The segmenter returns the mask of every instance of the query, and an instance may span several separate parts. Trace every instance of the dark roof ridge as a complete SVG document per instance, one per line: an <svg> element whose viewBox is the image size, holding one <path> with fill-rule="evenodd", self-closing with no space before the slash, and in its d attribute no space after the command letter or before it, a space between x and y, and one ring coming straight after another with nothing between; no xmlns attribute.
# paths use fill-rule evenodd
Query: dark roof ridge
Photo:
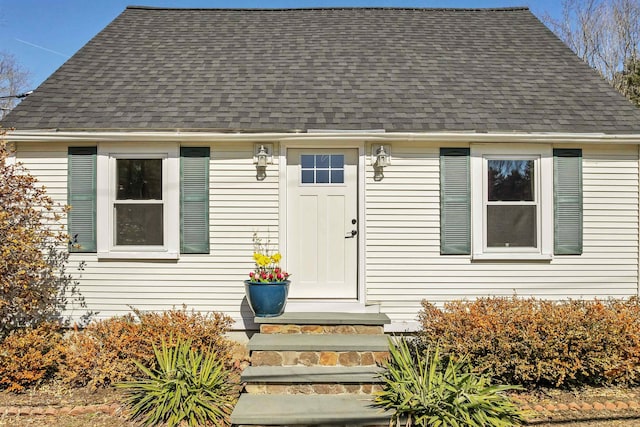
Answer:
<svg viewBox="0 0 640 427"><path fill-rule="evenodd" d="M486 12L484 11L497 12L526 11L531 9L527 6L501 7L479 8L450 8L452 7L438 8L406 7L311 7L289 8L217 8L195 7L163 7L136 5L130 5L125 8L128 9L153 10L199 10L222 11L304 11L327 10L412 10L435 11L470 12Z"/></svg>

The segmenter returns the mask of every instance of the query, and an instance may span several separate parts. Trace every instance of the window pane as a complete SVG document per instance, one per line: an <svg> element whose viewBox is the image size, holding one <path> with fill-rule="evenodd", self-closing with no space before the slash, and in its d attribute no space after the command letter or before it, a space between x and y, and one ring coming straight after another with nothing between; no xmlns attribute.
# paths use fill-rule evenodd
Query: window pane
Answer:
<svg viewBox="0 0 640 427"><path fill-rule="evenodd" d="M536 212L536 205L489 205L487 208L487 247L537 247Z"/></svg>
<svg viewBox="0 0 640 427"><path fill-rule="evenodd" d="M342 170L332 170L331 173L331 183L337 183L341 184L344 183L344 171Z"/></svg>
<svg viewBox="0 0 640 427"><path fill-rule="evenodd" d="M117 159L116 163L118 184L117 191L117 200L162 200L162 159Z"/></svg>
<svg viewBox="0 0 640 427"><path fill-rule="evenodd" d="M534 160L488 160L488 201L534 201Z"/></svg>
<svg viewBox="0 0 640 427"><path fill-rule="evenodd" d="M344 155L331 155L331 168L344 168Z"/></svg>
<svg viewBox="0 0 640 427"><path fill-rule="evenodd" d="M316 155L316 167L319 168L329 168L329 162L330 156L328 155Z"/></svg>
<svg viewBox="0 0 640 427"><path fill-rule="evenodd" d="M302 183L305 184L314 183L314 170L312 169L310 170L302 170Z"/></svg>
<svg viewBox="0 0 640 427"><path fill-rule="evenodd" d="M329 183L329 171L327 170L317 170L316 173L316 183Z"/></svg>
<svg viewBox="0 0 640 427"><path fill-rule="evenodd" d="M314 155L301 155L301 164L302 168L314 168L315 164L314 163Z"/></svg>
<svg viewBox="0 0 640 427"><path fill-rule="evenodd" d="M116 216L116 240L115 245L163 245L163 204L115 204Z"/></svg>

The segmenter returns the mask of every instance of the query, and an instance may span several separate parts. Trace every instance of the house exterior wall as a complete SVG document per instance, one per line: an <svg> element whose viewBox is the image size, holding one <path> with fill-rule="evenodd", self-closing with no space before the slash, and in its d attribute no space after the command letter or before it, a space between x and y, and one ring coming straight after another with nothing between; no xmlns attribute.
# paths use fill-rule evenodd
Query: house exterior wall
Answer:
<svg viewBox="0 0 640 427"><path fill-rule="evenodd" d="M638 147L629 145L575 145L583 150L584 212L584 253L579 256L556 256L549 262L474 262L467 256L440 256L439 150L442 144L407 142L392 142L392 163L384 171L384 178L376 181L370 161L363 159L365 173L361 180L366 216L361 234L366 235L366 248L360 259L365 263L366 304L379 304L381 311L389 315L398 331L413 326L423 298L436 303L454 299L493 295L513 295L560 299L635 295L638 290L638 172ZM94 254L72 254L69 270L80 278L80 289L91 309L99 312L99 318L125 314L131 306L144 310L160 310L184 304L193 309L223 311L237 320L236 328L241 329L251 324L251 311L243 300L244 290L241 282L251 269L252 233L257 230L263 234L268 230L271 241L277 244L279 221L279 169L277 164L268 167L266 180L258 181L252 157L255 144L247 142L212 142L210 165L210 235L211 251L209 255L181 255L179 261L98 261ZM46 187L55 200L65 204L67 193L67 145L60 143L32 143L20 142L17 156ZM76 273L75 267L79 261L87 261L84 270ZM278 162L278 144L275 144L274 162ZM369 145L363 151L371 154Z"/></svg>
<svg viewBox="0 0 640 427"><path fill-rule="evenodd" d="M636 146L583 146L583 166L584 250L581 256L556 256L549 262L474 262L469 255L440 255L439 180L439 146L393 143L393 164L386 169L384 180L375 183L369 175L366 182L367 238L366 268L367 274L367 303L380 303L381 308L394 322L413 322L423 298L437 304L456 299L486 296L530 296L553 299L571 298L620 297L636 295L638 287L638 151Z"/></svg>
<svg viewBox="0 0 640 427"><path fill-rule="evenodd" d="M129 305L142 310L161 310L184 304L190 309L223 311L236 319L238 328L243 329L243 322L252 319L250 308L243 302L244 290L242 282L252 267L252 235L257 229L264 238L268 230L272 243L278 244L278 169L276 164L268 168L264 181L256 181L256 170L253 164L254 143L219 143L212 145L210 164L210 255L182 254L178 261L146 261L98 260L96 254L71 254L69 272L80 278L80 289L91 310L99 312L97 318L104 318L129 313ZM49 194L59 203L66 203L67 191L67 145L56 143L19 143L17 157L48 189ZM85 270L78 272L75 268L81 260L86 262Z"/></svg>

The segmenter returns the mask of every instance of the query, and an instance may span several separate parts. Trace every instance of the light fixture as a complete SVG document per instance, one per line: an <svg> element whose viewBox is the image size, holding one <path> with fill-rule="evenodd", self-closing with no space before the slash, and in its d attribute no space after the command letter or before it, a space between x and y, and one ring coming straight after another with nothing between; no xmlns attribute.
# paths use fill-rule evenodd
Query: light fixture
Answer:
<svg viewBox="0 0 640 427"><path fill-rule="evenodd" d="M389 164L389 160L388 155L383 145L380 145L376 152L375 159L375 167L380 168L384 168Z"/></svg>
<svg viewBox="0 0 640 427"><path fill-rule="evenodd" d="M259 151L256 155L256 166L259 168L266 168L268 160L269 155L264 145L260 145Z"/></svg>
<svg viewBox="0 0 640 427"><path fill-rule="evenodd" d="M254 151L253 162L256 168L256 178L261 181L266 178L266 170L268 165L273 163L273 144L265 143L254 144Z"/></svg>

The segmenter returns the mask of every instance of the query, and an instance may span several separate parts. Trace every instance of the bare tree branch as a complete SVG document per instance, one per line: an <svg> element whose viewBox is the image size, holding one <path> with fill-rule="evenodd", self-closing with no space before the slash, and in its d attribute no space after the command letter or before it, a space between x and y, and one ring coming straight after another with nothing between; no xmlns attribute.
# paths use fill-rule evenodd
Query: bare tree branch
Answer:
<svg viewBox="0 0 640 427"><path fill-rule="evenodd" d="M13 96L21 94L26 90L28 82L28 72L21 67L16 61L14 56L5 52L0 52L0 120L19 102L19 98Z"/></svg>
<svg viewBox="0 0 640 427"><path fill-rule="evenodd" d="M547 14L542 18L556 35L582 59L594 68L618 90L628 95L629 89L625 86L630 79L624 79L623 75L633 74L637 67L637 62L640 57L640 0L562 0L562 18L556 19Z"/></svg>

